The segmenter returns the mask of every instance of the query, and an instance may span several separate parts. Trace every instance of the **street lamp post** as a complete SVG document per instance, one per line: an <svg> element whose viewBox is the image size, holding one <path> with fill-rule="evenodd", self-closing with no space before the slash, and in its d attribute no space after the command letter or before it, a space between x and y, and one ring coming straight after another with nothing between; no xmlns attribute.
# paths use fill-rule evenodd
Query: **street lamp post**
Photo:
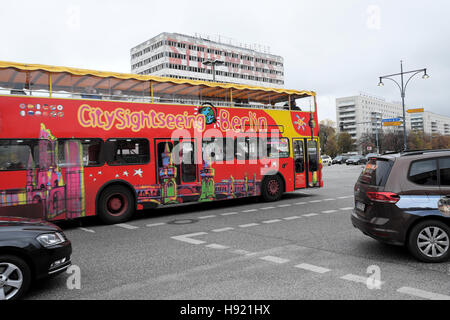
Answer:
<svg viewBox="0 0 450 320"><path fill-rule="evenodd" d="M216 59L214 60L206 60L202 62L205 65L210 65L212 66L213 82L215 82L215 66L218 65L223 65L224 63L225 62Z"/></svg>
<svg viewBox="0 0 450 320"><path fill-rule="evenodd" d="M407 142L406 123L405 100L405 94L406 88L410 80L416 75L423 72L422 78L425 79L429 78L426 68L422 69L415 70L409 71L403 71L403 61L400 61L401 71L400 73L392 74L379 77L379 82L378 86L384 86L383 79L388 79L396 83L400 90L402 100L403 116L403 122L404 144L404 151L408 150L407 149ZM396 80L391 77L400 75L401 79L400 85ZM404 80L404 74L410 74L412 74L405 83Z"/></svg>

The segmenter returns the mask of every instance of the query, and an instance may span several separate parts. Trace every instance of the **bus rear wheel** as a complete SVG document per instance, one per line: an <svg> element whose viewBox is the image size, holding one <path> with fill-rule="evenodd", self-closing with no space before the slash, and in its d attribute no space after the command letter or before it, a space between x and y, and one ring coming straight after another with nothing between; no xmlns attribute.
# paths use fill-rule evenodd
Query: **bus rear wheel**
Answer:
<svg viewBox="0 0 450 320"><path fill-rule="evenodd" d="M109 224L114 224L124 222L130 219L133 214L135 210L135 204L134 198L130 190L123 186L118 185L114 185L105 189L101 194L98 204L98 213L99 217L104 223Z"/></svg>
<svg viewBox="0 0 450 320"><path fill-rule="evenodd" d="M274 175L266 177L263 181L261 193L263 200L268 202L277 201L281 199L283 193L284 187L283 182L280 176L278 175Z"/></svg>

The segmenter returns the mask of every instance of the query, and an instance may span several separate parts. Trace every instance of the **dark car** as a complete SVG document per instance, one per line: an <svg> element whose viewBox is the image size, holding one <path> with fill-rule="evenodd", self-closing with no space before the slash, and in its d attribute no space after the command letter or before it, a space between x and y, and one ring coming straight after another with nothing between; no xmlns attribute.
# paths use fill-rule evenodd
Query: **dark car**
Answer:
<svg viewBox="0 0 450 320"><path fill-rule="evenodd" d="M332 164L341 164L345 163L348 158L349 158L348 156L344 156L340 155L341 156L337 156L333 159Z"/></svg>
<svg viewBox="0 0 450 320"><path fill-rule="evenodd" d="M72 252L71 244L59 227L51 223L40 220L34 220L12 217L0 217L0 300L19 299L27 290L32 280L40 279L58 274L65 271L71 265L70 256Z"/></svg>
<svg viewBox="0 0 450 320"><path fill-rule="evenodd" d="M356 165L363 164L367 163L367 159L363 156L358 155L354 155L347 159L345 163L348 165Z"/></svg>
<svg viewBox="0 0 450 320"><path fill-rule="evenodd" d="M379 156L370 159L355 185L355 207L351 217L353 225L367 235L380 241L398 245L406 245L412 254L418 259L425 262L440 262L448 259L450 251L450 150L437 150L435 151L419 151Z"/></svg>

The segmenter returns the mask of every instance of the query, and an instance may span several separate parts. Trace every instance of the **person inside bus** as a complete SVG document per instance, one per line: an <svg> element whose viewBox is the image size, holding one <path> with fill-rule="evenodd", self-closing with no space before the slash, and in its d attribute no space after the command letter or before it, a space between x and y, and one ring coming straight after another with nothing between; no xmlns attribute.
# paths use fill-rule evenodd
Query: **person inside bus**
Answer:
<svg viewBox="0 0 450 320"><path fill-rule="evenodd" d="M290 108L290 110L301 111L301 107L300 109L296 104L296 102L294 99L291 103ZM285 111L286 110L289 110L289 102L287 102L284 106Z"/></svg>
<svg viewBox="0 0 450 320"><path fill-rule="evenodd" d="M23 90L24 88L23 84L18 83L14 85L12 90L11 90L10 94L17 95L26 95L25 91Z"/></svg>
<svg viewBox="0 0 450 320"><path fill-rule="evenodd" d="M294 99L291 103L291 110L301 111L301 108L296 105L296 101Z"/></svg>
<svg viewBox="0 0 450 320"><path fill-rule="evenodd" d="M85 93L87 94L82 94L81 97L87 99L101 99L101 96L99 95L97 95L97 93L96 89L91 86L89 86L85 88Z"/></svg>

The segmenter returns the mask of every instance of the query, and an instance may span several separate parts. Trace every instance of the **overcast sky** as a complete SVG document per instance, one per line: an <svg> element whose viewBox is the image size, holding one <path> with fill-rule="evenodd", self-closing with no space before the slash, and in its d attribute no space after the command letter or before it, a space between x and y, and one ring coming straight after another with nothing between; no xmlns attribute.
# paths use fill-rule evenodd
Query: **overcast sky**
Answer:
<svg viewBox="0 0 450 320"><path fill-rule="evenodd" d="M224 36L240 42L270 46L271 53L284 56L285 88L314 90L318 93L319 119L329 118L335 120L335 98L364 92L385 98L390 101L400 101L400 92L393 82L386 81L384 88L377 86L379 76L400 72L400 60L404 61L405 70L427 68L431 78L424 80L418 76L408 85L406 96L407 105L450 116L449 94L450 90L450 26L449 21L450 1L385 0L359 1L346 0L272 1L194 1L135 1L99 1L52 1L48 0L30 1L2 1L0 13L0 28L2 32L0 50L0 60L29 63L37 63L122 72L130 72L130 48L162 32L174 32L192 35L199 33Z"/></svg>

